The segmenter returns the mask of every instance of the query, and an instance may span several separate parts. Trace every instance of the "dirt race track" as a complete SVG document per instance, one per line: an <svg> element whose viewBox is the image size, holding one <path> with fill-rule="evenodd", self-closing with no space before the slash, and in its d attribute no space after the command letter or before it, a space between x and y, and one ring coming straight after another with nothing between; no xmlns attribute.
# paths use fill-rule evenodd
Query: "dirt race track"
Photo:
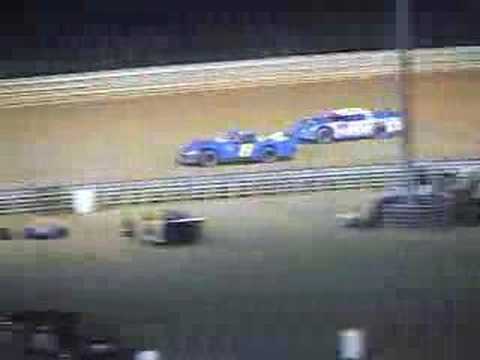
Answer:
<svg viewBox="0 0 480 360"><path fill-rule="evenodd" d="M283 129L296 118L313 113L323 108L351 106L372 107L397 106L393 77L364 80L327 82L312 84L245 89L231 91L148 97L70 105L47 106L0 110L0 183L8 184L21 182L31 184L149 178L153 177L231 171L239 171L283 167L340 165L390 161L399 155L398 140L345 142L329 145L304 146L295 161L266 165L221 166L216 169L184 168L174 165L174 156L178 145L194 138L215 135L232 127L247 128L267 133ZM416 75L413 82L412 95L413 138L415 155L425 157L476 156L480 151L479 118L480 102L477 93L480 86L480 72L462 72Z"/></svg>

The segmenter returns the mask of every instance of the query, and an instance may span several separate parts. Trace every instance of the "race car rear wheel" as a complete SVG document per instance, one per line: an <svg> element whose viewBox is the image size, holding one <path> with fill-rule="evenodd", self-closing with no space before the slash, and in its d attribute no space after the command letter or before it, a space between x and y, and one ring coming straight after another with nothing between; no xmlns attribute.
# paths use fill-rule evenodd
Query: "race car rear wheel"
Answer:
<svg viewBox="0 0 480 360"><path fill-rule="evenodd" d="M210 150L206 150L201 153L199 162L201 166L206 167L212 167L216 165L217 165L218 161L217 155L214 151Z"/></svg>
<svg viewBox="0 0 480 360"><path fill-rule="evenodd" d="M334 141L334 136L333 131L329 128L320 128L317 132L317 143L320 143L325 144L330 143Z"/></svg>
<svg viewBox="0 0 480 360"><path fill-rule="evenodd" d="M269 146L262 150L261 161L265 163L270 163L276 161L277 157L277 155L276 151L273 147Z"/></svg>
<svg viewBox="0 0 480 360"><path fill-rule="evenodd" d="M374 129L373 133L373 137L376 139L386 139L388 136L385 125L381 124L383 125L377 125Z"/></svg>

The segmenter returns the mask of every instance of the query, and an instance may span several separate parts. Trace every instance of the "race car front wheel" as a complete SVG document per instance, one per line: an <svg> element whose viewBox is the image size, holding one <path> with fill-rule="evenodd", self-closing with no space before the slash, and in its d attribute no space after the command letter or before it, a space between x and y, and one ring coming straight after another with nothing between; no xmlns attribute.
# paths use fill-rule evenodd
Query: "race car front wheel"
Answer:
<svg viewBox="0 0 480 360"><path fill-rule="evenodd" d="M263 149L261 158L262 162L269 163L276 161L277 157L277 155L275 149L272 147L269 146L264 149Z"/></svg>
<svg viewBox="0 0 480 360"><path fill-rule="evenodd" d="M317 132L317 142L325 144L333 142L334 139L333 132L331 129L327 128L320 128Z"/></svg>
<svg viewBox="0 0 480 360"><path fill-rule="evenodd" d="M211 167L215 166L218 162L217 156L215 152L210 150L206 150L201 153L200 160L200 165L204 167Z"/></svg>

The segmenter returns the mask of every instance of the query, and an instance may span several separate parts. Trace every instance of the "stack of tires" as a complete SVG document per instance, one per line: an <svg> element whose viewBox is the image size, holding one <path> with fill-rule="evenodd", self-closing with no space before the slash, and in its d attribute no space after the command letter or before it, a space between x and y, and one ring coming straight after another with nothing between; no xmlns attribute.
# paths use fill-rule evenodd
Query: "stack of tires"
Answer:
<svg viewBox="0 0 480 360"><path fill-rule="evenodd" d="M380 221L382 226L389 227L397 227L414 228L427 227L431 228L444 227L450 225L453 219L452 212L454 205L453 200L448 194L442 193L436 194L432 193L423 195L415 194L408 195L406 194L393 199L387 199L381 204L380 211Z"/></svg>

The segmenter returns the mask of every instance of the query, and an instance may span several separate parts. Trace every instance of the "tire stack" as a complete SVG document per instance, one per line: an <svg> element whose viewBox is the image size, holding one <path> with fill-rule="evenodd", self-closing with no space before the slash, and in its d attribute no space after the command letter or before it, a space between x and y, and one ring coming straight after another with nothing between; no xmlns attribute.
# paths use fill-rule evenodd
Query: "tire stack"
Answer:
<svg viewBox="0 0 480 360"><path fill-rule="evenodd" d="M382 204L380 211L381 211L380 221L382 226L387 227L418 228L432 228L445 227L451 224L453 219L452 212L454 208L453 200L449 195L442 193L434 194L420 195L416 194L409 198L407 195L399 201Z"/></svg>

